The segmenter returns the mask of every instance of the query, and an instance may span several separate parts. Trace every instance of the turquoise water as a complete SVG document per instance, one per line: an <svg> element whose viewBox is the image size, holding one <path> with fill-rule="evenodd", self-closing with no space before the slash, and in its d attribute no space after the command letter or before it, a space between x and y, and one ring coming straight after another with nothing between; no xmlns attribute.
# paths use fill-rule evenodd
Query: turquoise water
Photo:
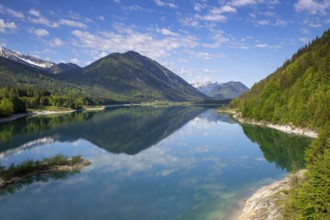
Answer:
<svg viewBox="0 0 330 220"><path fill-rule="evenodd" d="M4 166L20 163L28 159L40 159L61 153L69 156L80 155L92 161L92 164L76 174L70 174L58 177L44 176L0 192L0 207L1 219L191 219L230 219L235 217L244 199L259 187L270 183L285 176L287 172L304 166L303 153L310 140L305 138L285 134L274 130L252 126L241 126L226 115L220 114L213 109L207 109L196 107L172 107L168 108L133 107L129 108L112 108L102 112L81 112L59 116L34 117L0 125L0 163Z"/></svg>

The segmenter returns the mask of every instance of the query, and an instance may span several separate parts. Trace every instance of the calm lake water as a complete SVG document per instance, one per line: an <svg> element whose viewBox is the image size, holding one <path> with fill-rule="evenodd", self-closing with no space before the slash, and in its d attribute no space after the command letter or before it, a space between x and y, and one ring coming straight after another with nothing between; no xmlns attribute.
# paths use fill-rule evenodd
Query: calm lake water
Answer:
<svg viewBox="0 0 330 220"><path fill-rule="evenodd" d="M8 166L13 163L17 164L28 159L40 159L60 154L71 156L80 155L92 161L91 165L83 169L80 173L60 175L48 175L40 176L29 181L0 192L0 219L62 219L167 219L232 219L241 206L243 200L259 187L284 177L288 171L304 167L303 153L311 139L286 134L270 129L239 124L226 115L217 113L215 109L207 109L200 107L174 107L164 108L142 107L127 107L125 108L113 108L100 112L80 112L56 116L31 117L0 125L0 162L2 166Z"/></svg>

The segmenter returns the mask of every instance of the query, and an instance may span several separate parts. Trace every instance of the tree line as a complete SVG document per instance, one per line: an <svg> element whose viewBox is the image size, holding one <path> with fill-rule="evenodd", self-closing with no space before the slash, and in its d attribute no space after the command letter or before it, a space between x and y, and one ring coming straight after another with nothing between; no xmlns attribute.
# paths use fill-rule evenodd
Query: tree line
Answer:
<svg viewBox="0 0 330 220"><path fill-rule="evenodd" d="M0 87L0 117L7 117L13 114L22 113L26 113L28 109L38 108L40 106L51 106L64 107L74 109L81 109L84 105L88 106L102 104L104 100L97 99L84 96L60 95L54 94L46 90L41 90L28 88L26 89L10 87Z"/></svg>

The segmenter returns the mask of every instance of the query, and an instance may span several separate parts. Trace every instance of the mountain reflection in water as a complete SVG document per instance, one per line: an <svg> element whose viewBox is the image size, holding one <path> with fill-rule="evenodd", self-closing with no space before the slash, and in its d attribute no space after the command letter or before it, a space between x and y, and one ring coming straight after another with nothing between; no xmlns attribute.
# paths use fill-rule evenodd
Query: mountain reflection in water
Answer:
<svg viewBox="0 0 330 220"><path fill-rule="evenodd" d="M57 116L53 115L52 116L32 117L5 124L0 125L0 150L3 154L10 149L21 148L30 148L43 144L56 141L67 142L72 142L79 139L84 139L112 153L118 153L135 154L154 145L171 134L204 111L206 109L199 107L173 107L165 108L143 107L132 107L130 108L112 108L103 112L77 112L70 114Z"/></svg>

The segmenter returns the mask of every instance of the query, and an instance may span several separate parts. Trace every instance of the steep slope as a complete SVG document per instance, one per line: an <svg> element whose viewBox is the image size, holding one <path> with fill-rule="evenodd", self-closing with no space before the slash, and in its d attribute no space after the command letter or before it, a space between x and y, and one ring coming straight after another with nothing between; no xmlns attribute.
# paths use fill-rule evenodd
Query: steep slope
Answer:
<svg viewBox="0 0 330 220"><path fill-rule="evenodd" d="M205 96L181 78L169 70L152 60L133 51L122 54L114 53L109 55L95 62L79 71L75 71L68 74L60 74L63 79L81 84L84 84L96 86L101 89L105 89L111 91L114 97L120 98L124 101L144 101L159 100L182 101L192 101L204 99Z"/></svg>
<svg viewBox="0 0 330 220"><path fill-rule="evenodd" d="M0 57L0 86L8 86L16 88L30 88L43 90L47 90L53 92L57 94L68 94L66 93L75 94L83 94L82 88L79 88L78 86L71 83L61 81L56 78L55 75L50 74L44 70L39 69L19 63L15 61Z"/></svg>
<svg viewBox="0 0 330 220"><path fill-rule="evenodd" d="M330 207L330 131L330 29L325 32L321 38L317 38L313 41L301 49L272 74L254 85L251 90L245 93L239 98L232 101L231 106L236 108L241 112L243 117L252 118L258 120L264 120L280 124L292 124L301 127L311 128L319 132L319 136L312 141L305 153L305 157L307 170L303 181L294 181L294 188L290 190L286 198L285 205L283 213L284 219L329 219Z"/></svg>
<svg viewBox="0 0 330 220"><path fill-rule="evenodd" d="M322 37L316 39L293 55L291 59L285 62L283 66L278 69L272 74L254 85L251 90L245 93L239 98L232 102L231 106L236 107L242 112L242 116L259 120L266 120L275 123L284 124L291 123L296 126L313 128L317 130L325 125L330 123L330 29L324 33Z"/></svg>
<svg viewBox="0 0 330 220"><path fill-rule="evenodd" d="M50 72L51 73L56 74L65 72L74 70L78 69L82 68L81 67L75 64L71 63L60 63L55 65L54 65L46 70Z"/></svg>
<svg viewBox="0 0 330 220"><path fill-rule="evenodd" d="M197 89L204 94L212 98L223 100L221 99L231 99L239 97L241 94L248 90L248 87L243 84L244 83L231 81L226 83L222 83L214 82L216 83L209 82L202 84L191 84Z"/></svg>
<svg viewBox="0 0 330 220"><path fill-rule="evenodd" d="M13 51L3 47L0 47L0 56L26 65L42 69L45 69L50 68L56 64L51 62L50 62L43 60L40 59L33 56L25 55L15 51Z"/></svg>

